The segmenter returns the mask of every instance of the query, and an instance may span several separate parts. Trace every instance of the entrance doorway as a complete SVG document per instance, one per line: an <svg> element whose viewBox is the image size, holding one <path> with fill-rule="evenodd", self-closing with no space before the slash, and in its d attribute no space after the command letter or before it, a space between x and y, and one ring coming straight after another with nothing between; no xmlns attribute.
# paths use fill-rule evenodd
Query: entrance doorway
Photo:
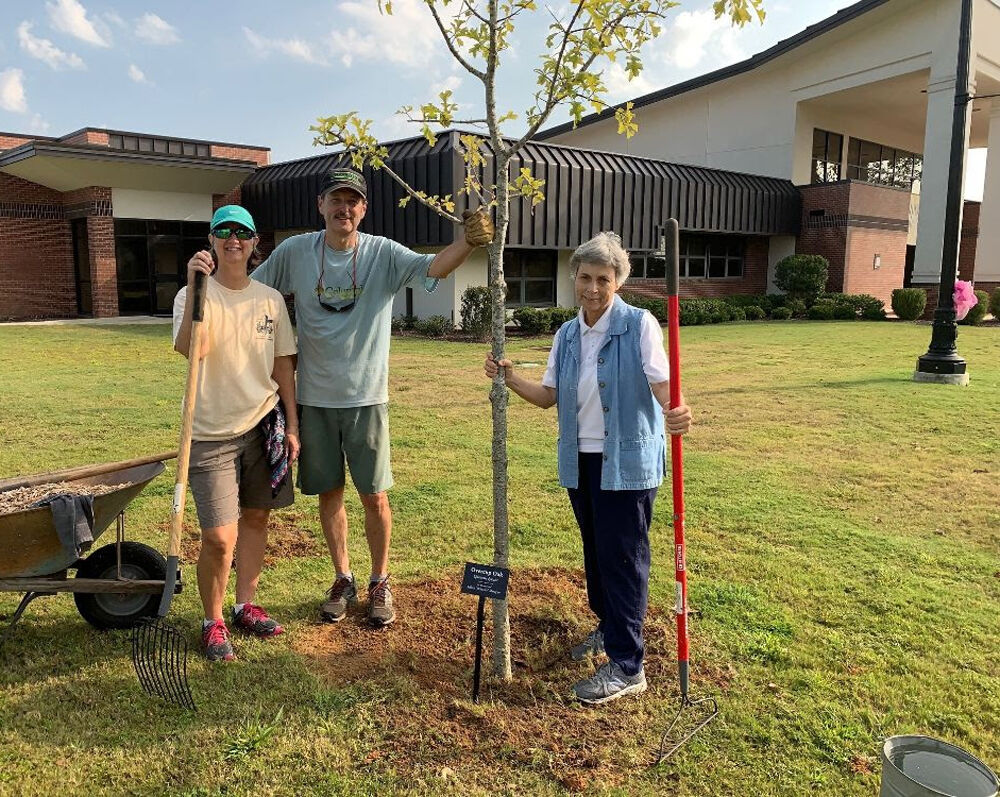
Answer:
<svg viewBox="0 0 1000 797"><path fill-rule="evenodd" d="M119 302L119 311L122 315L137 314L171 315L175 295L186 279L186 264L194 252L207 247L209 222L115 219L115 233Z"/></svg>

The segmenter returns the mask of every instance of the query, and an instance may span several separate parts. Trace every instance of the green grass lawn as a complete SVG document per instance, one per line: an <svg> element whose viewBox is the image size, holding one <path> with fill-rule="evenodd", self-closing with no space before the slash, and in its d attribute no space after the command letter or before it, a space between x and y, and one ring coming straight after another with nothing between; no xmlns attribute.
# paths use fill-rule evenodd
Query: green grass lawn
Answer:
<svg viewBox="0 0 1000 797"><path fill-rule="evenodd" d="M640 698L595 711L574 706L565 693L587 668L562 661L560 652L591 623L582 607L581 549L567 500L555 477L555 418L512 397L510 416L513 646L518 665L513 687L488 684L483 705L468 703L475 600L456 596L462 562L492 558L488 383L480 377L484 345L393 339L391 371L395 519L392 574L402 594L399 627L375 639L357 624L318 625L315 606L332 577L311 498L301 498L275 521L276 560L262 577L261 601L286 624L287 634L268 643L238 641L238 662L210 667L193 655L189 670L200 711L190 715L144 696L132 673L128 633L97 632L81 621L68 594L37 601L0 653L0 794L336 794L407 793L556 794L581 789L624 794L875 794L880 740L897 733L924 733L950 741L1000 766L1000 328L961 328L959 346L973 378L968 388L914 384L911 370L931 337L926 324L784 322L684 328L684 390L697 424L685 442L694 693L718 696L723 713L665 767L649 768L657 738L677 707L670 610L673 591L669 491L664 489L656 508L648 663L652 689ZM185 362L169 351L169 327L0 327L3 410L0 423L0 477L138 456L174 447ZM165 549L173 468L129 508L128 536ZM201 613L191 565L171 618L195 640ZM540 377L550 339L512 340L509 354ZM349 503L355 572L368 572L359 503ZM457 652L427 666L427 639L460 636ZM17 597L0 593L0 614L10 616Z"/></svg>

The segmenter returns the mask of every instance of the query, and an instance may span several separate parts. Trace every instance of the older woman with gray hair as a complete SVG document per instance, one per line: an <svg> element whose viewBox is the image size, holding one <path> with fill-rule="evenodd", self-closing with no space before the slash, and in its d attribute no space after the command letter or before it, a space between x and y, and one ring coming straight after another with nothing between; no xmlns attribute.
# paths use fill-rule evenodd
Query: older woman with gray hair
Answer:
<svg viewBox="0 0 1000 797"><path fill-rule="evenodd" d="M509 359L495 360L488 354L483 370L492 379L504 367L507 386L524 399L542 409L557 405L559 432L557 453L559 482L566 489L582 535L588 599L598 626L569 653L577 661L606 652L608 658L591 677L577 683L572 690L581 703L598 704L645 690L643 626L647 607L650 564L649 532L653 503L665 469L665 430L674 435L688 432L692 413L685 404L669 410L669 369L660 326L649 312L626 304L616 293L630 274L629 258L616 234L604 231L580 246L571 257L570 266L580 312L557 331L541 383L518 375Z"/></svg>

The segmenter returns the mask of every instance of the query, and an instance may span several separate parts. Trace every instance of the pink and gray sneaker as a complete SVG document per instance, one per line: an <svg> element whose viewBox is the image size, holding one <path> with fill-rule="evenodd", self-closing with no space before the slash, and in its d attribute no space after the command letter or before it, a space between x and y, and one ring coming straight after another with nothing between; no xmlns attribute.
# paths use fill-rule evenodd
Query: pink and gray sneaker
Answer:
<svg viewBox="0 0 1000 797"><path fill-rule="evenodd" d="M282 634L284 630L282 626L269 616L262 607L247 602L238 613L233 609L233 623L235 628L243 632L261 638L268 638Z"/></svg>
<svg viewBox="0 0 1000 797"><path fill-rule="evenodd" d="M230 640L228 630L224 621L219 619L204 627L202 633L202 646L204 654L209 661L230 661L235 658L233 649Z"/></svg>

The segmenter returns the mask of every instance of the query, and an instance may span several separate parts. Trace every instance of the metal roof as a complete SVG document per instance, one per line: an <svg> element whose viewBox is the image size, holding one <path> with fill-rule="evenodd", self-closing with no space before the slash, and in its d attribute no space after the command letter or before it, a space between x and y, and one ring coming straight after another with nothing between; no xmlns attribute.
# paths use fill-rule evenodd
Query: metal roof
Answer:
<svg viewBox="0 0 1000 797"><path fill-rule="evenodd" d="M685 81L630 100L636 109L751 71L836 28L884 4L890 0L861 0L812 25L808 26L800 32L745 60ZM544 140L587 125L613 118L616 108L625 103L619 103L600 112L583 117L576 126L571 121L540 131L536 135L536 140Z"/></svg>
<svg viewBox="0 0 1000 797"><path fill-rule="evenodd" d="M534 178L544 178L546 199L532 210L529 200L512 200L507 245L532 248L573 248L603 229L618 232L628 250L656 249L662 221L675 216L682 230L763 235L797 234L800 220L800 195L791 181L532 141L509 163L512 177L527 167ZM315 202L322 175L333 166L343 164L346 156L341 152L258 168L242 186L242 201L263 229L318 229L323 225ZM386 173L365 169L369 185L369 209L360 229L390 237L409 246L445 245L453 240L453 224L413 202L404 210L397 205L404 192ZM413 186L430 194L458 194L465 170L458 147L458 130L441 134L432 149L421 136L387 144L389 165Z"/></svg>

